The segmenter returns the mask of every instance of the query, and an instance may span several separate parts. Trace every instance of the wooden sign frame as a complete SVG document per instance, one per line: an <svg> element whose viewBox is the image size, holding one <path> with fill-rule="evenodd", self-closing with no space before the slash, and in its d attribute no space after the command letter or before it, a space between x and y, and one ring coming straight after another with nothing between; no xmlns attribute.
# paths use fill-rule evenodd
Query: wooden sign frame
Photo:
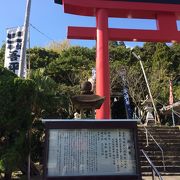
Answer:
<svg viewBox="0 0 180 180"><path fill-rule="evenodd" d="M44 173L44 180L57 180L55 179L62 180L110 180L108 179L115 180L130 180L128 179L135 180L139 180L141 179L141 175L139 161L139 153L137 143L137 125L136 127L137 122L136 121L122 120L85 120L76 121L78 120L45 120L45 125L46 129L45 136L45 144ZM80 176L48 176L48 164L49 144L49 134L50 130L57 129L67 129L65 130L74 129L120 129L128 129L133 133L133 137L135 150L136 170L136 174L132 175L100 175Z"/></svg>

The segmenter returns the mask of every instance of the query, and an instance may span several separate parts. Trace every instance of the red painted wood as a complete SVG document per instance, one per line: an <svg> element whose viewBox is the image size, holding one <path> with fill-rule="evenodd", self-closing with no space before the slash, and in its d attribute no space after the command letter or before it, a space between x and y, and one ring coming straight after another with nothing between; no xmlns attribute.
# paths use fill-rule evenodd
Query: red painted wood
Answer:
<svg viewBox="0 0 180 180"><path fill-rule="evenodd" d="M110 111L110 80L109 65L109 61L108 42L108 15L106 10L104 9L99 9L97 12L96 20L97 24L97 48L96 53L97 51L96 58L96 94L101 96L105 96L106 97L104 102L99 110L96 110L96 119L110 119L111 114Z"/></svg>
<svg viewBox="0 0 180 180"><path fill-rule="evenodd" d="M151 3L131 2L113 1L93 0L85 0L87 1L81 0L64 0L64 12L67 13L80 15L87 16L96 16L96 9L103 8L107 9L109 18L110 17L120 17L125 18L129 17L133 18L152 19L156 19L156 15L160 13L173 13L175 14L177 19L180 19L180 5L174 4L165 4Z"/></svg>
<svg viewBox="0 0 180 180"><path fill-rule="evenodd" d="M173 33L174 33L179 30L177 30L176 16L172 13L158 13L156 19L157 17L157 26L160 31L161 29L161 32L165 32L170 34Z"/></svg>
<svg viewBox="0 0 180 180"><path fill-rule="evenodd" d="M70 39L83 39L92 40L96 40L96 28L94 27L77 27L69 26L68 29L67 34L67 38Z"/></svg>
<svg viewBox="0 0 180 180"><path fill-rule="evenodd" d="M167 30L168 31L164 32L160 30L141 30L123 29L109 28L109 40L122 41L131 41L150 42L171 42L173 41L180 42L180 31L174 31L174 29L170 30L169 31L170 27L166 25L167 26L165 26ZM96 38L96 28L90 27L74 27L70 26L72 27L68 27L68 38L71 39L80 39L95 40Z"/></svg>
<svg viewBox="0 0 180 180"><path fill-rule="evenodd" d="M92 40L96 40L96 28L94 27L79 27L69 26L68 29L67 34L67 38L70 39L83 39Z"/></svg>

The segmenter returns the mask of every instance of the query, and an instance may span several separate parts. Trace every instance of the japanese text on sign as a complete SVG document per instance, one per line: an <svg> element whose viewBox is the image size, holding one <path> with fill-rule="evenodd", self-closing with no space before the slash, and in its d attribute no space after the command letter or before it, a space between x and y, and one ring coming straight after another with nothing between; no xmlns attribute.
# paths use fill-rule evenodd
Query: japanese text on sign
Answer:
<svg viewBox="0 0 180 180"><path fill-rule="evenodd" d="M48 165L48 176L72 176L95 175L132 175L136 174L136 169L135 150L133 138L133 133L128 129L84 129L66 130L56 129L54 130L50 130L49 135L49 142Z"/></svg>
<svg viewBox="0 0 180 180"><path fill-rule="evenodd" d="M17 27L19 28L8 29L7 32L6 45L5 58L5 62L4 67L8 68L10 70L16 74L18 74L19 66L20 55L22 42L23 32L23 28L21 27Z"/></svg>

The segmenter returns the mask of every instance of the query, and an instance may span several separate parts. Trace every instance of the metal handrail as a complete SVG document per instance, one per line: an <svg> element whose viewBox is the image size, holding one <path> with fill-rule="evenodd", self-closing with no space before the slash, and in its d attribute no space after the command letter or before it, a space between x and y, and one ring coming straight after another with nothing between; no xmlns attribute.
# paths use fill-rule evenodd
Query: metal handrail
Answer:
<svg viewBox="0 0 180 180"><path fill-rule="evenodd" d="M162 156L162 160L164 171L166 171L165 164L164 156L164 152L160 145L159 144L154 138L145 126L144 127L146 135L146 139L147 143L146 147L150 146L149 145L148 134L149 134L153 141L154 141L161 151Z"/></svg>
<svg viewBox="0 0 180 180"><path fill-rule="evenodd" d="M146 158L152 169L152 178L153 178L153 180L155 179L155 174L158 176L159 180L163 180L162 176L160 175L159 171L157 169L152 162L148 156L143 149L141 149L142 154L142 152L146 159ZM155 174L154 173L155 173Z"/></svg>
<svg viewBox="0 0 180 180"><path fill-rule="evenodd" d="M176 116L180 117L180 113L176 111L173 109L173 112Z"/></svg>
<svg viewBox="0 0 180 180"><path fill-rule="evenodd" d="M133 113L134 120L135 119L142 119L136 115L136 113Z"/></svg>

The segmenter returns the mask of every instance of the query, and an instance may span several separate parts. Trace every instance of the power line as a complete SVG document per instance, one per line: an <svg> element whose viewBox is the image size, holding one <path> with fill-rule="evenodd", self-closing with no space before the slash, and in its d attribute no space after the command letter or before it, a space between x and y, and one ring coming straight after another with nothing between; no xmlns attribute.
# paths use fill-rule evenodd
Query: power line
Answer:
<svg viewBox="0 0 180 180"><path fill-rule="evenodd" d="M41 31L36 27L30 23L30 26L42 35L48 39L52 41L54 41L54 39L50 37Z"/></svg>

